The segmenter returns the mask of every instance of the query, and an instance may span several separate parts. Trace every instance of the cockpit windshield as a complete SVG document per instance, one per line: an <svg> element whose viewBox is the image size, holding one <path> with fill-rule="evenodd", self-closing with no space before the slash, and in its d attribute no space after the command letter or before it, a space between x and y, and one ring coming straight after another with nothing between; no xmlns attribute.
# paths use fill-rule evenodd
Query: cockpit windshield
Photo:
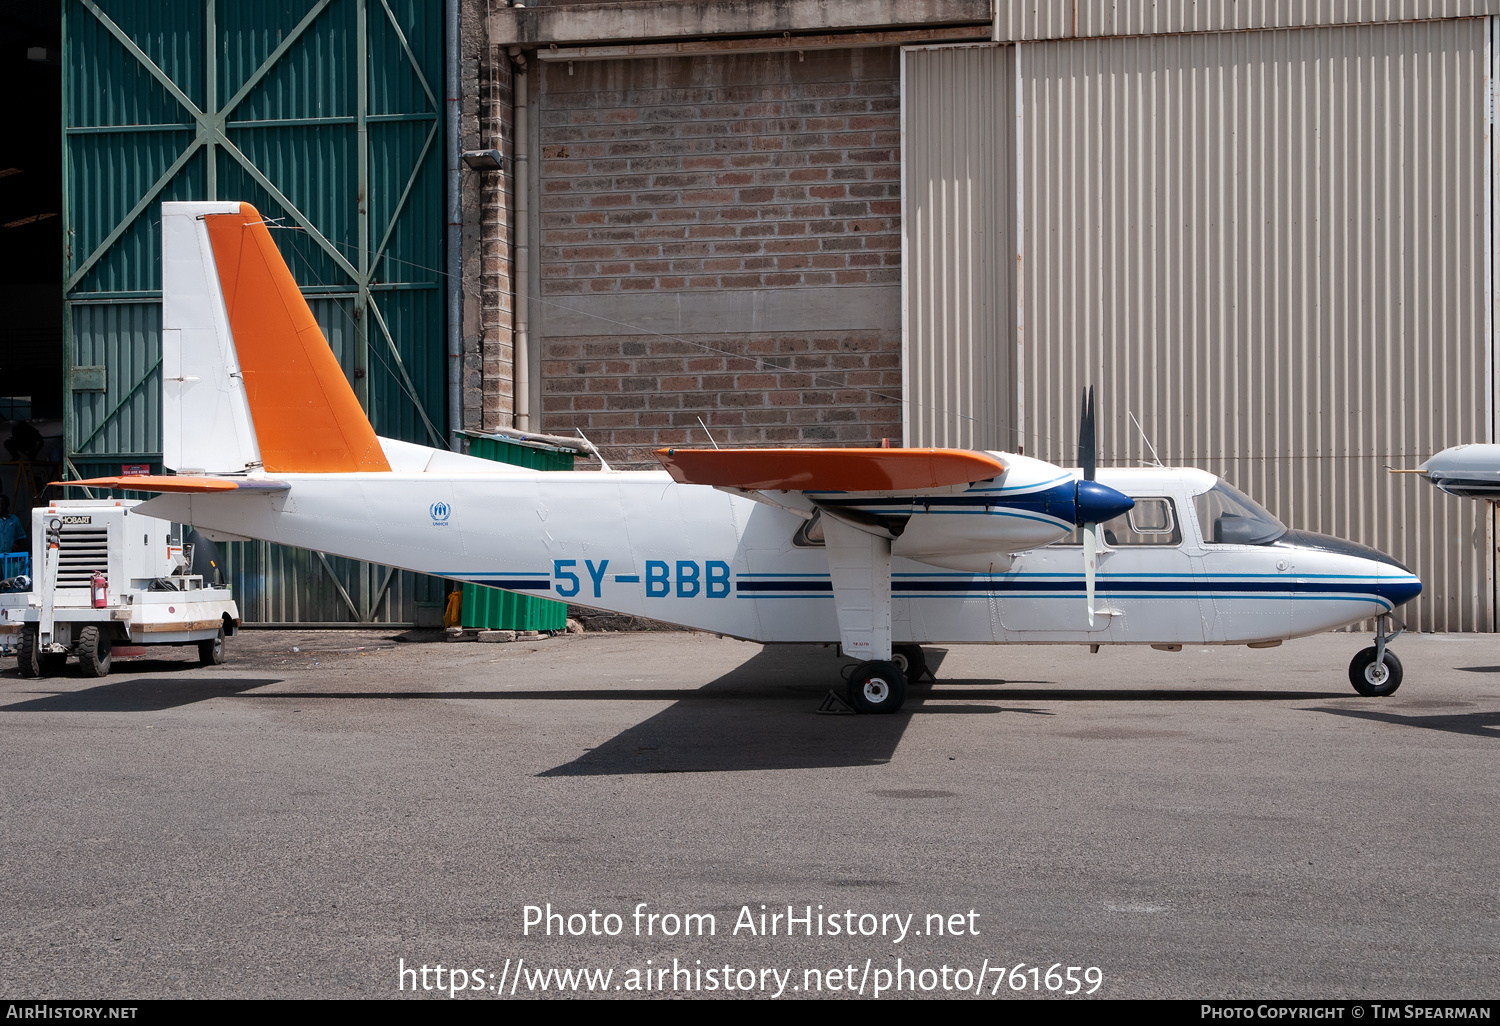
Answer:
<svg viewBox="0 0 1500 1026"><path fill-rule="evenodd" d="M1207 544L1269 544L1284 535L1288 529L1274 516L1249 497L1221 478L1212 489L1194 497L1198 520Z"/></svg>

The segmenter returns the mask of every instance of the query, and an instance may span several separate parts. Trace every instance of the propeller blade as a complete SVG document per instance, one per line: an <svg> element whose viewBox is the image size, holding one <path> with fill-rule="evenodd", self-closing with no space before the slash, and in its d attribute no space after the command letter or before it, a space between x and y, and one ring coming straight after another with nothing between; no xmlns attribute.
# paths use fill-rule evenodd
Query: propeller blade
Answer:
<svg viewBox="0 0 1500 1026"><path fill-rule="evenodd" d="M1079 430L1079 462L1083 478L1077 485L1075 507L1081 520L1088 620L1091 629L1095 624L1095 606L1098 546L1098 528L1101 521L1112 519L1133 507L1133 500L1113 489L1095 482L1097 467L1097 438L1094 395L1094 389L1091 384L1084 391Z"/></svg>
<svg viewBox="0 0 1500 1026"><path fill-rule="evenodd" d="M1079 464L1083 472L1083 481L1094 481L1097 467L1097 440L1095 422L1094 387L1089 385L1084 394L1080 423L1078 448L1079 452Z"/></svg>
<svg viewBox="0 0 1500 1026"><path fill-rule="evenodd" d="M1086 586L1087 609L1089 626L1093 628L1095 620L1095 605L1097 538L1097 523L1090 522L1083 525L1083 550Z"/></svg>

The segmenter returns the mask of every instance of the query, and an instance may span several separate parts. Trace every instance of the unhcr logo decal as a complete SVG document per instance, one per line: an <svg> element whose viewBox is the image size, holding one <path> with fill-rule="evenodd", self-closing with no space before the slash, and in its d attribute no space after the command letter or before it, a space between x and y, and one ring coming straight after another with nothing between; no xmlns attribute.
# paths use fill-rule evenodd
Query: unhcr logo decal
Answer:
<svg viewBox="0 0 1500 1026"><path fill-rule="evenodd" d="M434 526L447 526L451 513L451 507L447 503L439 501L432 504L429 509L432 520Z"/></svg>

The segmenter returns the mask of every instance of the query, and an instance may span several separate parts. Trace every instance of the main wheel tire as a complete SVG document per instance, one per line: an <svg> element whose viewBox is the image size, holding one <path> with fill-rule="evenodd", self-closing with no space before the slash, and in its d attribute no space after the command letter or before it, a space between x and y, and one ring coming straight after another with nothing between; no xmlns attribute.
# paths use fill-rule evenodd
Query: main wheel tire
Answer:
<svg viewBox="0 0 1500 1026"><path fill-rule="evenodd" d="M1368 697L1383 697L1394 693L1399 687L1403 678L1403 668L1398 658L1388 650L1384 654L1383 664L1376 665L1376 646L1371 646L1357 653L1349 667L1349 679L1354 688L1360 695Z"/></svg>
<svg viewBox="0 0 1500 1026"><path fill-rule="evenodd" d="M112 640L107 630L93 625L82 628L79 632L77 644L79 665L85 676L102 677L109 675L112 659Z"/></svg>
<svg viewBox="0 0 1500 1026"><path fill-rule="evenodd" d="M893 646L892 661L902 672L909 686L917 686L923 683L923 678L927 676L927 665L925 653L920 645L911 644Z"/></svg>
<svg viewBox="0 0 1500 1026"><path fill-rule="evenodd" d="M906 688L906 679L895 662L871 661L859 665L850 678L847 693L850 704L859 712L880 714L896 712L903 705Z"/></svg>
<svg viewBox="0 0 1500 1026"><path fill-rule="evenodd" d="M44 676L44 666L39 651L39 641L37 629L33 627L23 627L18 644L17 654L19 675L23 678L38 678Z"/></svg>
<svg viewBox="0 0 1500 1026"><path fill-rule="evenodd" d="M225 634L221 626L214 638L198 642L198 648L200 665L206 666L221 665L225 662Z"/></svg>

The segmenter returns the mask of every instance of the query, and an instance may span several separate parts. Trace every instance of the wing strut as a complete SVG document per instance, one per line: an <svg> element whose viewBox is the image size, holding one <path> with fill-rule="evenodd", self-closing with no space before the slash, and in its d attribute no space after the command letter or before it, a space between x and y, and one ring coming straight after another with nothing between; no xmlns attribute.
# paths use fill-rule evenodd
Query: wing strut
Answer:
<svg viewBox="0 0 1500 1026"><path fill-rule="evenodd" d="M832 517L825 516L822 521L843 651L850 657L868 661L890 661L892 652L891 603L891 540L868 533Z"/></svg>

